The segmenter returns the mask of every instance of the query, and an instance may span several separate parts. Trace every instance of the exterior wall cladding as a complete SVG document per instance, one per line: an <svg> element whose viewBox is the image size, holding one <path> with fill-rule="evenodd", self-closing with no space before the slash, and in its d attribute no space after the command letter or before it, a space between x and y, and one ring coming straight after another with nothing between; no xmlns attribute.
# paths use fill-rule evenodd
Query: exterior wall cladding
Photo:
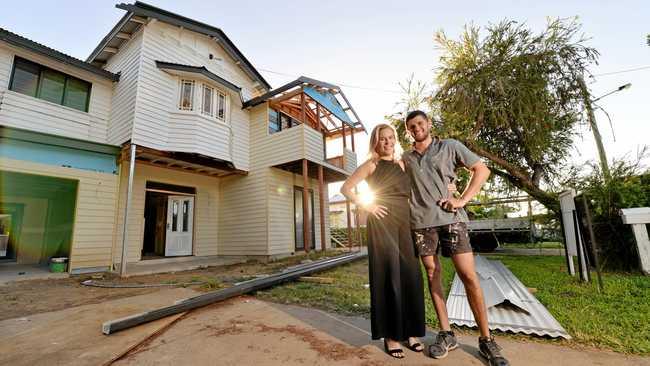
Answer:
<svg viewBox="0 0 650 366"><path fill-rule="evenodd" d="M128 157L121 153L132 143L142 148L163 153L182 153L228 163L239 173L222 176L201 174L200 170L181 172L169 166L156 166L150 161L137 160L127 230L128 262L142 261L146 222L147 182L153 182L194 188L194 197L191 254L197 256L245 256L278 257L295 253L294 190L303 186L303 175L273 167L287 162L307 159L312 163L325 165L322 133L303 125L270 136L268 129L269 104L265 102L252 107L244 107L244 102L268 92L270 88L233 45L216 41L215 37L192 27L180 27L164 15L144 17L134 10L107 37L103 46L112 48L109 56L99 47L87 63L0 29L0 128L37 133L33 144L44 144L46 139L68 139L75 142L67 147L80 151L95 150L111 156L116 165L114 171L100 171L75 167L66 161L50 163L27 157L10 156L0 148L0 171L64 178L77 181L78 186L72 236L69 254L71 271L104 270L121 261L123 227L129 171ZM60 73L90 83L87 111L76 110L17 90L11 84L17 58L24 59ZM308 182L313 195L313 226L316 249L321 249L321 222L318 179L309 178ZM204 75L158 68L156 61L181 65L199 66L218 78L207 79ZM183 96L181 89L184 80L192 80L191 108L179 108ZM347 176L356 166L356 155L347 149L344 153L346 164L338 170ZM325 244L330 247L328 206L324 205ZM115 48L110 44L119 32L121 41ZM205 98L223 97L213 99L211 110L206 105ZM230 87L218 83L219 78L231 83ZM127 38L123 35L127 25L131 31ZM323 193L327 203L328 191L325 183Z"/></svg>

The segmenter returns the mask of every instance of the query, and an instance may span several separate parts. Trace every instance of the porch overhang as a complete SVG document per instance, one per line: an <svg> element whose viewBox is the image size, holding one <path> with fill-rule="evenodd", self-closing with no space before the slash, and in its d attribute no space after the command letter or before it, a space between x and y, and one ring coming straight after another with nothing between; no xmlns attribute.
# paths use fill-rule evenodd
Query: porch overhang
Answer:
<svg viewBox="0 0 650 366"><path fill-rule="evenodd" d="M135 159L137 164L143 164L162 168L214 177L221 177L235 174L240 175L247 175L248 172L236 168L232 162L195 153L171 151L163 151L137 145L136 150ZM128 143L123 146L120 158L120 161L129 161L130 145Z"/></svg>
<svg viewBox="0 0 650 366"><path fill-rule="evenodd" d="M308 177L314 179L318 179L318 165L323 166L323 177L324 183L331 183L346 180L350 174L342 169L327 163L318 163L308 160ZM295 160L273 166L273 167L294 173L295 174L302 174L302 159Z"/></svg>

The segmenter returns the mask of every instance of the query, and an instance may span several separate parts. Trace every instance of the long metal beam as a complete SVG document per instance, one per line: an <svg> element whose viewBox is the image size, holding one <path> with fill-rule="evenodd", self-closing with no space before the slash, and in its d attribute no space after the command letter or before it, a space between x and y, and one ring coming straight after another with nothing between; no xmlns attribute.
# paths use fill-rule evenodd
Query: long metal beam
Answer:
<svg viewBox="0 0 650 366"><path fill-rule="evenodd" d="M229 288L200 295L182 300L173 305L164 307L154 310L129 316L123 318L105 322L102 326L102 332L107 335L168 316L197 308L251 292L274 286L289 281L294 280L302 276L329 269L367 257L367 253L355 252L299 266L289 270L271 275L267 277L255 279L241 283Z"/></svg>

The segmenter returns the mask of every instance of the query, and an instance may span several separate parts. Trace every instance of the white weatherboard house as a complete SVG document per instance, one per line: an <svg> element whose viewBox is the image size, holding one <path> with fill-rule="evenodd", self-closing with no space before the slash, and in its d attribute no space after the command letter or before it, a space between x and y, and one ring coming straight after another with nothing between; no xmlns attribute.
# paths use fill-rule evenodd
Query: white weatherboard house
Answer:
<svg viewBox="0 0 650 366"><path fill-rule="evenodd" d="M116 5L127 12L84 62L0 28L0 239L6 242L4 253L0 242L0 266L3 262L44 263L53 256L70 257L69 270L74 273L115 268L120 262L125 237L127 263L181 256L226 256L271 258L289 255L299 250L330 248L327 197L327 183L344 180L357 167L353 133L365 130L345 96L337 86L304 77L273 90L222 30L140 2ZM343 144L342 156L329 156L326 146L333 141Z"/></svg>

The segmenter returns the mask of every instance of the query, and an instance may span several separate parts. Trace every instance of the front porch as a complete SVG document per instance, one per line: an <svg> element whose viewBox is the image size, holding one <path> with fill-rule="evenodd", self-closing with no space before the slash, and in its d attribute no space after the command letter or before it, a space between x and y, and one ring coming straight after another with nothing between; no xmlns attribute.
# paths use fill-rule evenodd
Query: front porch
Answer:
<svg viewBox="0 0 650 366"><path fill-rule="evenodd" d="M219 267L242 263L246 263L247 259L243 257L221 256L207 256L199 257L193 256L177 257L173 257L157 259L144 260L132 263L128 263L128 270L127 277L149 275L163 273L170 273L202 269L210 267ZM120 264L117 264L115 271L120 272Z"/></svg>

